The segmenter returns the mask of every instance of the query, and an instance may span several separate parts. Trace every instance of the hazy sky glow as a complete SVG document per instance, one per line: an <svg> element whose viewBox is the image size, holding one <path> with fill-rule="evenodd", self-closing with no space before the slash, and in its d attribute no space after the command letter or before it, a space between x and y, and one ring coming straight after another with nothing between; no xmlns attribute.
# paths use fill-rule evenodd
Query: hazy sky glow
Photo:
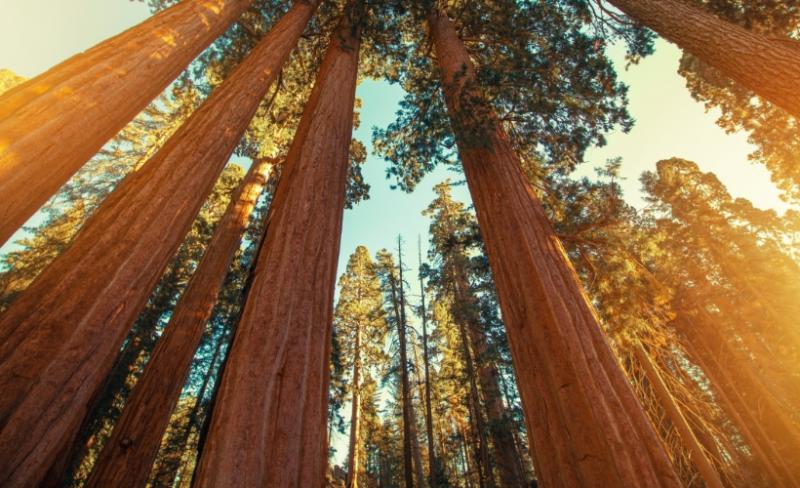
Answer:
<svg viewBox="0 0 800 488"><path fill-rule="evenodd" d="M579 171L580 175L590 174L608 158L623 157L622 175L626 178L623 185L628 200L637 207L642 207L638 178L642 171L653 169L658 160L678 156L697 162L704 171L714 171L734 196L748 198L760 207L774 207L780 211L786 208L763 167L749 162L746 155L752 150L743 134L728 135L714 124L715 114L706 114L702 105L692 100L681 77L676 74L679 51L663 41L658 43L657 54L626 70L620 55L615 51L621 78L630 85L630 111L638 123L629 134L611 133L607 147L590 150L587 163ZM0 68L8 68L23 76L30 77L110 36L138 23L150 14L143 2L124 0L0 0ZM385 162L371 154L364 169L366 181L372 185L371 198L345 214L339 272L343 271L347 258L357 245L364 244L373 254L382 247L396 249L396 236L401 233L406 241L406 262L411 269L412 296L420 293L416 285L417 237L422 235L424 249L429 220L419 214L433 198L432 186L448 177L458 181L461 177L445 168L439 168L422 182L415 193L410 195L390 189L385 177ZM356 135L370 148L372 126L384 126L393 120L402 93L400 89L381 82L367 81L359 87L358 94L363 100L361 123ZM455 197L468 202L466 187L456 188ZM337 459L344 454L340 448Z"/></svg>

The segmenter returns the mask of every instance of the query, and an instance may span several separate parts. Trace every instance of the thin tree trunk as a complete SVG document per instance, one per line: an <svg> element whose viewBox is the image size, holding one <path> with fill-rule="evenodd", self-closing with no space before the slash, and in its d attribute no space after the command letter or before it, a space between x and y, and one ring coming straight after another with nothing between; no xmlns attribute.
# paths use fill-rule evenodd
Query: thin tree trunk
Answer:
<svg viewBox="0 0 800 488"><path fill-rule="evenodd" d="M361 328L360 324L356 323L354 354L353 362L352 401L349 451L348 458L347 481L347 488L358 488L359 455L359 433L360 409L360 375L361 359L360 355L361 341Z"/></svg>
<svg viewBox="0 0 800 488"><path fill-rule="evenodd" d="M227 80L147 164L124 180L83 228L71 246L48 267L23 295L0 317L0 443L0 484L36 484L59 452L68 446L116 357L129 328L141 310L168 261L181 242L282 64L288 57L313 12L314 5L299 1Z"/></svg>
<svg viewBox="0 0 800 488"><path fill-rule="evenodd" d="M433 424L429 362L428 336L427 331L427 315L425 299L425 287L424 278L420 272L419 278L421 294L421 315L423 339L423 354L425 385L424 398L425 406L426 433L428 446L429 466L429 475L428 480L431 488L437 488L439 479L441 475L439 464L435 452L433 432ZM419 268L422 268L421 242L418 241L418 248Z"/></svg>
<svg viewBox="0 0 800 488"><path fill-rule="evenodd" d="M462 344L462 352L464 357L465 369L465 373L469 386L469 403L472 420L472 424L477 442L476 464L479 476L481 487L495 487L493 472L489 456L488 445L488 440L486 436L486 428L482 412L480 396L476 380L478 373L476 372L465 324L461 321L458 326Z"/></svg>
<svg viewBox="0 0 800 488"><path fill-rule="evenodd" d="M407 347L406 330L408 325L406 313L406 304L403 273L401 237L398 235L399 283L399 290L401 326L400 330L401 338L401 347L407 360L403 360L402 371L405 376L404 383L404 409L407 404L410 437L417 485L418 488L424 488L425 479L420 450L415 411L413 404L413 397L408 376L408 368L407 355L405 351Z"/></svg>
<svg viewBox="0 0 800 488"><path fill-rule="evenodd" d="M203 257L173 313L163 335L159 341L141 379L137 384L107 445L103 450L87 482L86 487L122 486L142 486L146 483L152 463L158 451L163 432L169 423L170 414L178 400L196 350L199 344L231 262L238 248L243 233L247 227L249 217L266 182L272 163L265 159L253 163L219 223Z"/></svg>
<svg viewBox="0 0 800 488"><path fill-rule="evenodd" d="M600 327L596 314L582 290L576 274L549 223L540 202L521 173L520 161L492 112L474 85L474 74L470 59L450 19L434 10L428 19L434 47L443 78L443 87L461 157L495 280L519 383L519 387L540 479L549 486L629 486L676 487L681 484L659 439L619 366ZM476 124L484 129L480 137L470 135ZM465 82L472 83L465 92Z"/></svg>
<svg viewBox="0 0 800 488"><path fill-rule="evenodd" d="M526 486L526 478L519 453L516 448L497 380L498 372L494 363L487 358L488 346L485 333L480 321L477 299L471 291L466 272L462 267L455 265L451 268L454 285L459 319L464 325L471 346L475 356L475 369L483 399L482 404L486 412L489 430L493 441L496 460L504 486L511 488Z"/></svg>
<svg viewBox="0 0 800 488"><path fill-rule="evenodd" d="M361 26L345 22L333 35L286 160L285 167L272 204L268 234L259 255L252 284L222 378L195 480L196 487L237 486L313 487L324 486L327 458L326 427L334 292L351 140ZM360 20L360 11L343 18Z"/></svg>
<svg viewBox="0 0 800 488"><path fill-rule="evenodd" d="M664 381L645 350L641 345L637 344L633 347L635 355L642 367L660 403L668 414L673 425L678 432L684 444L691 454L691 460L699 472L708 488L723 488L719 475L707 457L705 452L679 407L670 393Z"/></svg>
<svg viewBox="0 0 800 488"><path fill-rule="evenodd" d="M800 84L800 49L781 41L753 32L721 19L684 0L608 0L614 5L633 19L651 29L765 99L784 109L796 117L800 117L800 94L797 89Z"/></svg>
<svg viewBox="0 0 800 488"><path fill-rule="evenodd" d="M0 246L95 153L141 111L205 48L226 30L251 4L253 0L186 0L156 15L135 27L69 59L39 76L5 93L0 99L0 203Z"/></svg>

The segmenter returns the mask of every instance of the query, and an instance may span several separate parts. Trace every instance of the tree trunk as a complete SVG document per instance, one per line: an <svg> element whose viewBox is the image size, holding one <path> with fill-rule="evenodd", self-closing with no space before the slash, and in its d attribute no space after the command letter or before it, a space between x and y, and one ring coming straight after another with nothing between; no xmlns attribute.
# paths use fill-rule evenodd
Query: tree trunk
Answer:
<svg viewBox="0 0 800 488"><path fill-rule="evenodd" d="M266 182L271 165L266 159L253 163L219 223L204 255L175 309L163 335L157 343L154 353L113 431L111 438L101 454L87 482L86 487L121 486L144 486L159 447L163 433L169 422L170 414L178 400L187 374L233 257L237 250L243 233L247 227L249 217Z"/></svg>
<svg viewBox="0 0 800 488"><path fill-rule="evenodd" d="M22 296L0 318L0 446L0 484L36 484L58 451L64 450L74 435L116 357L129 328L141 310L168 261L181 242L217 178L248 125L261 100L294 46L313 12L315 6L302 2L296 4L233 74L147 164L124 180L83 228L71 246L49 266Z"/></svg>
<svg viewBox="0 0 800 488"><path fill-rule="evenodd" d="M691 459L708 488L724 488L719 475L707 457L704 450L686 419L668 389L645 349L638 344L633 347L635 355L642 367L660 403L664 408L687 449L691 454Z"/></svg>
<svg viewBox="0 0 800 488"><path fill-rule="evenodd" d="M360 384L360 373L361 359L360 355L361 337L361 329L360 324L356 323L356 327L353 365L352 396L352 401L349 450L347 476L347 488L358 488L359 454L359 443L360 397L359 392Z"/></svg>
<svg viewBox="0 0 800 488"><path fill-rule="evenodd" d="M0 246L90 158L112 137L140 112L205 48L228 28L251 4L253 0L186 0L156 15L137 26L69 59L37 77L5 93L0 99L0 202Z"/></svg>
<svg viewBox="0 0 800 488"><path fill-rule="evenodd" d="M223 374L195 481L197 487L232 486L318 487L324 485L327 460L326 426L334 292L349 160L348 151L351 140L361 27L345 23L333 35L286 160L285 167L273 201L266 239L257 259L254 278Z"/></svg>
<svg viewBox="0 0 800 488"><path fill-rule="evenodd" d="M419 277L421 294L421 314L423 341L424 380L425 388L424 392L425 410L426 432L428 448L429 464L429 475L428 480L430 488L437 488L441 474L439 464L435 452L433 432L433 424L429 362L429 356L427 326L427 315L425 299L425 285L421 272ZM419 264L419 268L422 269L422 264L421 243L418 242Z"/></svg>
<svg viewBox="0 0 800 488"><path fill-rule="evenodd" d="M491 110L474 85L474 74L469 57L450 19L434 10L428 21L443 80L443 87L461 157L495 280L519 383L519 387L540 479L549 486L631 486L676 487L681 484L656 434L610 349L593 308L581 289L577 276L549 223L540 202L521 173L519 160ZM475 138L476 120L483 133ZM471 83L465 92L465 82Z"/></svg>
<svg viewBox="0 0 800 488"><path fill-rule="evenodd" d="M475 356L475 369L483 399L482 403L487 415L488 424L494 447L496 461L504 487L526 487L526 478L522 462L511 431L506 410L503 404L497 378L498 374L496 366L487 358L488 346L485 333L480 321L477 299L472 292L464 268L455 265L451 268L457 303L458 318L463 323L471 346Z"/></svg>
<svg viewBox="0 0 800 488"><path fill-rule="evenodd" d="M752 376L746 367L742 368L731 354L721 357L729 347L722 338L710 339L701 329L713 329L708 325L694 323L680 328L688 339L687 348L709 378L711 386L725 411L734 422L756 454L759 462L777 486L795 486L800 480L800 464L793 453L797 451L798 438L795 434L796 428L771 401L771 393L763 388ZM716 353L712 344L717 344Z"/></svg>
<svg viewBox="0 0 800 488"><path fill-rule="evenodd" d="M784 109L795 117L800 117L800 94L797 89L800 84L800 50L785 43L748 30L721 19L684 0L608 0L614 5L634 20L651 29L765 99Z"/></svg>

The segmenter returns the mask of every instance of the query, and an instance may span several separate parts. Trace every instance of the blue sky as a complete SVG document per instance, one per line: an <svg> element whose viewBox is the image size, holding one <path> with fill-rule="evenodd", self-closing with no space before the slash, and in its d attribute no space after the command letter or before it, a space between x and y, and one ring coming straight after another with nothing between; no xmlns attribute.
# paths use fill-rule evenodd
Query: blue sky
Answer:
<svg viewBox="0 0 800 488"><path fill-rule="evenodd" d="M587 163L577 173L588 174L608 158L623 157L622 182L628 201L641 208L638 178L642 171L653 169L658 160L671 157L681 157L696 161L704 171L714 171L735 196L748 198L758 206L784 210L787 206L780 201L765 169L746 160L751 149L744 134L726 134L714 124L715 113L706 113L702 105L692 100L681 77L676 72L680 52L674 47L660 40L656 54L627 70L620 49L612 51L622 79L630 85L630 111L638 123L629 134L611 133L607 147L589 150ZM143 20L149 13L144 3L126 0L0 0L0 68L8 68L24 76L34 76L55 64ZM385 162L371 153L363 170L367 182L372 186L370 199L345 213L339 270L343 270L349 254L359 245L365 245L373 254L382 247L395 248L397 235L402 234L406 242L406 261L411 269L409 277L414 278L416 273L417 237L422 236L424 253L428 221L421 212L433 198L432 186L446 178L460 179L459 175L442 167L427 176L412 195L390 189L385 176ZM366 81L359 86L357 95L362 99L361 126L355 134L370 148L372 126L385 126L393 120L402 92L399 88L375 81ZM469 198L466 187L455 188L455 197L468 203ZM412 295L419 295L415 280L411 279Z"/></svg>

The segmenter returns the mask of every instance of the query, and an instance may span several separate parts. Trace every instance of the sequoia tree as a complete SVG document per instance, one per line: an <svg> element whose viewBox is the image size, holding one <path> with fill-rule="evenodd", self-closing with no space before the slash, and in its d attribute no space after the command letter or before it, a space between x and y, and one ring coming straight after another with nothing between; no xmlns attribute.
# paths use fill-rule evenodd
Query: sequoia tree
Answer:
<svg viewBox="0 0 800 488"><path fill-rule="evenodd" d="M497 286L535 455L537 473L545 483L563 486L586 484L678 486L678 480L660 442L625 378L603 334L592 306L585 297L574 271L535 194L523 177L520 159L476 83L472 62L452 22L444 13L432 7L427 14L427 21L442 79L442 86L455 137Z"/></svg>
<svg viewBox="0 0 800 488"><path fill-rule="evenodd" d="M145 370L113 431L112 435L96 464L86 486L113 486L123 484L144 486L171 412L177 401L196 349L202 338L205 326L211 315L216 299L235 253L239 247L240 239L248 224L248 219L265 184L272 162L267 160L254 162L236 193L231 198L231 203L219 223L205 253L175 309L163 335L158 342Z"/></svg>
<svg viewBox="0 0 800 488"><path fill-rule="evenodd" d="M93 155L156 97L205 48L220 35L248 8L252 0L186 0L154 16L137 26L71 58L0 96L0 202L0 244L4 242Z"/></svg>
<svg viewBox="0 0 800 488"><path fill-rule="evenodd" d="M726 21L683 0L608 0L614 5L636 21L648 27L749 89L795 116L800 116L800 97L795 89L800 81L800 49L788 38L771 38Z"/></svg>
<svg viewBox="0 0 800 488"><path fill-rule="evenodd" d="M330 43L283 168L268 218L268 231L255 266L254 277L223 374L195 482L196 486L323 486L327 459L326 427L334 286L345 197L362 21L363 4L355 2L346 7L340 25L331 35ZM241 415L248 410L255 415Z"/></svg>
<svg viewBox="0 0 800 488"><path fill-rule="evenodd" d="M0 333L4 342L0 350L0 386L4 391L0 407L0 481L21 484L38 482L61 449L72 439L114 360L122 341L168 261L176 249L282 65L294 47L317 5L298 1L221 88L206 101L152 159L120 184L70 245L0 318Z"/></svg>

